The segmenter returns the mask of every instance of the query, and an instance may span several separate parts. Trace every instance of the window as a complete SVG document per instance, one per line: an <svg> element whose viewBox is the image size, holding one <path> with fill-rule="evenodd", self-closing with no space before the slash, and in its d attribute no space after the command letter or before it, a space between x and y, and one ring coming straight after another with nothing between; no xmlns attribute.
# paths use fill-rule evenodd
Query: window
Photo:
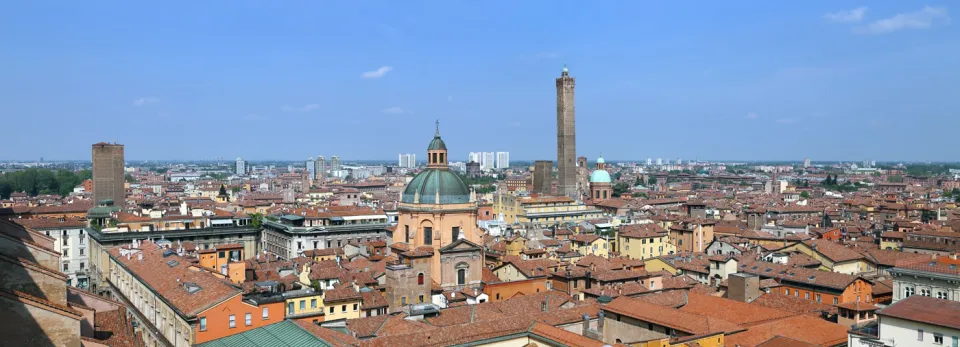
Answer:
<svg viewBox="0 0 960 347"><path fill-rule="evenodd" d="M65 272L69 271L69 265L68 263L64 263L63 266L63 272Z"/></svg>
<svg viewBox="0 0 960 347"><path fill-rule="evenodd" d="M923 341L923 331L922 329L918 329L917 331L918 335L918 341Z"/></svg>
<svg viewBox="0 0 960 347"><path fill-rule="evenodd" d="M355 313L358 309L358 304L354 303L356 304L353 304L353 310ZM421 296L422 298L422 295Z"/></svg>
<svg viewBox="0 0 960 347"><path fill-rule="evenodd" d="M344 313L347 312L347 305L342 305L342 310L340 311Z"/></svg>
<svg viewBox="0 0 960 347"><path fill-rule="evenodd" d="M311 299L310 306L312 308L317 308L317 299Z"/></svg>
<svg viewBox="0 0 960 347"><path fill-rule="evenodd" d="M465 283L465 275L466 269L458 269L457 272L457 284L460 285L464 285Z"/></svg>
<svg viewBox="0 0 960 347"><path fill-rule="evenodd" d="M85 250L82 248L80 249L79 250L79 255L82 256L85 254Z"/></svg>
<svg viewBox="0 0 960 347"><path fill-rule="evenodd" d="M496 296L496 300L500 300L500 293L497 293Z"/></svg>
<svg viewBox="0 0 960 347"><path fill-rule="evenodd" d="M207 329L207 324L206 319L205 317L201 317L200 320L200 331L206 331Z"/></svg>
<svg viewBox="0 0 960 347"><path fill-rule="evenodd" d="M300 300L299 303L300 311L305 310L306 306L306 301L304 300Z"/></svg>
<svg viewBox="0 0 960 347"><path fill-rule="evenodd" d="M459 227L453 227L451 231L451 242L458 240L460 229Z"/></svg>
<svg viewBox="0 0 960 347"><path fill-rule="evenodd" d="M823 301L820 300L822 299L821 298L820 294L816 294L815 296L816 300L818 303Z"/></svg>
<svg viewBox="0 0 960 347"><path fill-rule="evenodd" d="M928 289L921 289L920 292L921 295L924 296L931 296L931 291Z"/></svg>
<svg viewBox="0 0 960 347"><path fill-rule="evenodd" d="M335 309L335 308L331 306L330 308L329 306L329 314L333 314Z"/></svg>
<svg viewBox="0 0 960 347"><path fill-rule="evenodd" d="M231 315L233 314L229 315L229 328L235 328L236 326L236 322L235 315Z"/></svg>
<svg viewBox="0 0 960 347"><path fill-rule="evenodd" d="M288 315L290 315L294 314L294 304L293 302L289 302L288 305Z"/></svg>
<svg viewBox="0 0 960 347"><path fill-rule="evenodd" d="M934 333L934 344L938 345L942 345L943 343L943 335L938 333Z"/></svg>
<svg viewBox="0 0 960 347"><path fill-rule="evenodd" d="M409 225L406 225L404 226L405 230L405 242L409 243L410 241L410 234ZM329 245L328 246L329 248Z"/></svg>
<svg viewBox="0 0 960 347"><path fill-rule="evenodd" d="M838 303L838 298L834 298L833 301L833 305L837 305Z"/></svg>
<svg viewBox="0 0 960 347"><path fill-rule="evenodd" d="M953 336L952 339L952 347L960 347L960 337L956 336Z"/></svg>
<svg viewBox="0 0 960 347"><path fill-rule="evenodd" d="M85 266L85 263L84 262L80 262L79 264L79 268L80 270L84 270Z"/></svg>
<svg viewBox="0 0 960 347"><path fill-rule="evenodd" d="M789 289L785 289L785 295L790 295L790 291Z"/></svg>
<svg viewBox="0 0 960 347"><path fill-rule="evenodd" d="M267 307L264 307L262 310L262 319L265 320L269 319L269 312Z"/></svg>
<svg viewBox="0 0 960 347"><path fill-rule="evenodd" d="M947 299L947 294L946 292L938 291L936 295L937 298L940 299Z"/></svg>
<svg viewBox="0 0 960 347"><path fill-rule="evenodd" d="M252 324L252 317L251 313L246 313L245 316L245 325L247 326L251 326Z"/></svg>
<svg viewBox="0 0 960 347"><path fill-rule="evenodd" d="M423 285L424 283L424 275L423 273L419 273L417 277L417 284L419 285Z"/></svg>
<svg viewBox="0 0 960 347"><path fill-rule="evenodd" d="M401 297L401 305L403 306L407 305L407 301L406 297ZM331 311L332 313L332 308Z"/></svg>
<svg viewBox="0 0 960 347"><path fill-rule="evenodd" d="M424 245L432 245L432 227L424 227L424 242L423 240Z"/></svg>
<svg viewBox="0 0 960 347"><path fill-rule="evenodd" d="M225 258L225 251L220 251L218 255L219 258ZM300 245L299 241L298 244L298 248L303 248Z"/></svg>
<svg viewBox="0 0 960 347"><path fill-rule="evenodd" d="M69 249L63 249L62 251L62 255L65 257L69 257Z"/></svg>
<svg viewBox="0 0 960 347"><path fill-rule="evenodd" d="M810 298L810 294L811 293L807 292L805 294L805 299L809 300Z"/></svg>
<svg viewBox="0 0 960 347"><path fill-rule="evenodd" d="M419 295L418 298L418 303L423 303L424 301L424 295Z"/></svg>
<svg viewBox="0 0 960 347"><path fill-rule="evenodd" d="M911 287L906 287L904 290L904 298L909 297L915 294L915 288Z"/></svg>

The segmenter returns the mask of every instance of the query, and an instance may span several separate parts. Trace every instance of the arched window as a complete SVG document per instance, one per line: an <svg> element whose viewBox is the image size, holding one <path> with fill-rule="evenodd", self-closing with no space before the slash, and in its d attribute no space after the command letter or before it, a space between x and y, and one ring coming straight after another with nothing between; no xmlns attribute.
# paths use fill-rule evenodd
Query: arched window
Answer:
<svg viewBox="0 0 960 347"><path fill-rule="evenodd" d="M423 273L419 273L417 277L417 284L419 285L423 285L424 283L424 275Z"/></svg>

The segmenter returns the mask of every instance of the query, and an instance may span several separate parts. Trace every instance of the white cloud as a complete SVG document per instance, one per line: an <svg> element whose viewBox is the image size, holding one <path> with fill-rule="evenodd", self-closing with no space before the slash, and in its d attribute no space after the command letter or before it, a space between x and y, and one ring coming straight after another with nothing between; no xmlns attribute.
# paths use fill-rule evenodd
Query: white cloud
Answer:
<svg viewBox="0 0 960 347"><path fill-rule="evenodd" d="M413 113L409 110L406 110L400 107L396 106L392 107L391 107L381 110L382 113L387 114L406 114Z"/></svg>
<svg viewBox="0 0 960 347"><path fill-rule="evenodd" d="M750 119L751 120L759 118L759 115L753 112L749 112L745 117L746 119Z"/></svg>
<svg viewBox="0 0 960 347"><path fill-rule="evenodd" d="M133 102L133 106L138 106L136 107L142 106L153 103L156 103L160 101L160 99L155 97L140 97L142 98L135 99Z"/></svg>
<svg viewBox="0 0 960 347"><path fill-rule="evenodd" d="M878 20L863 26L854 29L855 32L863 34L882 34L907 29L926 29L936 25L944 25L950 23L950 19L947 8L927 6L917 11L901 13L897 14L892 17Z"/></svg>
<svg viewBox="0 0 960 347"><path fill-rule="evenodd" d="M252 121L264 121L269 119L268 117L257 114L249 114L244 117L245 120Z"/></svg>
<svg viewBox="0 0 960 347"><path fill-rule="evenodd" d="M287 105L281 106L281 110L285 112L307 112L319 108L319 104L309 104L301 107L295 107Z"/></svg>
<svg viewBox="0 0 960 347"><path fill-rule="evenodd" d="M861 7L846 11L841 11L828 13L823 16L824 19L834 22L843 23L851 23L860 22L863 18L867 11L867 7Z"/></svg>
<svg viewBox="0 0 960 347"><path fill-rule="evenodd" d="M361 77L365 79L376 79L382 77L393 69L391 66L382 66L377 69L372 71L368 71L361 74Z"/></svg>
<svg viewBox="0 0 960 347"><path fill-rule="evenodd" d="M775 121L779 124L787 125L797 123L799 121L796 119L779 119Z"/></svg>

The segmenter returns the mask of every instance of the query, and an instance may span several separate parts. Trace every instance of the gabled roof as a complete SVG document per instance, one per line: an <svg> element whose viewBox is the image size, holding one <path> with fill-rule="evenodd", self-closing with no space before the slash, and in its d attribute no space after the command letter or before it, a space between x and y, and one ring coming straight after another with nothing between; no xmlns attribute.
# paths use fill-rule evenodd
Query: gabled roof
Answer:
<svg viewBox="0 0 960 347"><path fill-rule="evenodd" d="M466 239L459 239L439 249L440 253L462 252L469 251L480 251L481 247L477 244L473 243Z"/></svg>

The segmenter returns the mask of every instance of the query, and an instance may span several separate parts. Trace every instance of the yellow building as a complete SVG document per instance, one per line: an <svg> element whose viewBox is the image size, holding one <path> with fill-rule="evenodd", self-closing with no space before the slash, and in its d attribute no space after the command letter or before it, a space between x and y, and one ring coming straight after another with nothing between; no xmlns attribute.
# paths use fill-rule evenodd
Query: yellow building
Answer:
<svg viewBox="0 0 960 347"><path fill-rule="evenodd" d="M506 255L511 256L519 256L526 249L526 245L527 239L521 236L515 236L512 238L505 240Z"/></svg>
<svg viewBox="0 0 960 347"><path fill-rule="evenodd" d="M576 234L570 238L572 248L582 255L593 255L605 258L609 257L609 243L607 239L593 234Z"/></svg>
<svg viewBox="0 0 960 347"><path fill-rule="evenodd" d="M361 317L361 312L362 296L356 284L344 284L332 290L325 291L323 300L325 312L324 315L326 321L331 321L345 319L356 319Z"/></svg>
<svg viewBox="0 0 960 347"><path fill-rule="evenodd" d="M668 234L645 230L631 230L629 231L617 233L617 243L621 255L625 256L631 259L646 259L671 254L676 252L675 247L670 243Z"/></svg>
<svg viewBox="0 0 960 347"><path fill-rule="evenodd" d="M577 202L573 199L568 197L547 196L523 197L505 193L494 195L493 199L494 203L493 207L495 215L503 214L505 222L514 223L536 223L550 225L568 222L580 222L591 219L601 218L603 215L602 211L593 207Z"/></svg>
<svg viewBox="0 0 960 347"><path fill-rule="evenodd" d="M325 317L324 292L317 292L312 288L307 288L295 291L289 291L284 293L285 303L285 319L306 320L317 322L324 321Z"/></svg>
<svg viewBox="0 0 960 347"><path fill-rule="evenodd" d="M653 258L648 258L644 260L644 269L648 272L665 271L671 274L676 275L680 270L672 264L666 261L659 257L655 257Z"/></svg>

